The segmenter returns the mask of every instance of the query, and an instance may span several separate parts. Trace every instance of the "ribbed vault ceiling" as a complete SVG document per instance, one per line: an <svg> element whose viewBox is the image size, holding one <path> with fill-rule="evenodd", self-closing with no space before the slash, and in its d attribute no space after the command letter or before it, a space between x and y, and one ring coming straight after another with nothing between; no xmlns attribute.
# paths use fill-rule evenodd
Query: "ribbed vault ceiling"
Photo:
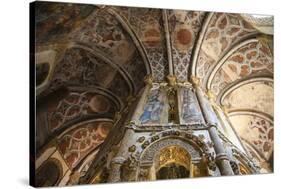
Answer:
<svg viewBox="0 0 281 189"><path fill-rule="evenodd" d="M167 10L144 8L80 5L52 4L41 2L36 9L36 54L38 70L45 74L45 80L37 84L37 96L39 100L66 87L68 91L67 95L64 95L48 109L51 132L63 132L65 125L79 122L81 115L86 116L102 115L107 119L112 120L115 113L122 110L130 98L138 94L144 86L144 76L151 74L155 82L165 82L168 75L175 75L178 82L189 81L192 76L199 78L201 86L206 92L214 96L217 103L225 109L242 139L246 137L249 129L253 128L259 122L272 128L273 118L273 61L272 36L263 33L259 29L258 20L249 20L239 14L221 13L212 13L200 11ZM271 133L270 129L266 131L268 142L264 148L256 147L260 157L268 160L272 144ZM260 136L259 129L255 130L250 139L245 140L245 145L254 144ZM95 96L96 101L83 100ZM98 104L100 108L89 108ZM45 63L50 67L40 66ZM101 108L106 106L106 110Z"/></svg>

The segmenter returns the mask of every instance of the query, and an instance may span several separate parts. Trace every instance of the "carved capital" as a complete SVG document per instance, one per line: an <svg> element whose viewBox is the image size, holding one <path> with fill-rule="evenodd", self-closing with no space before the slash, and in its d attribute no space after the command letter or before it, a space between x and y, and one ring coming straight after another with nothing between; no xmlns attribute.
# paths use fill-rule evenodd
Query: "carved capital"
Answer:
<svg viewBox="0 0 281 189"><path fill-rule="evenodd" d="M132 103L137 99L131 95L129 95L126 100L129 107L130 105L131 107Z"/></svg>
<svg viewBox="0 0 281 189"><path fill-rule="evenodd" d="M146 75L144 79L144 82L148 85L152 85L153 81L152 75L148 74L150 75Z"/></svg>
<svg viewBox="0 0 281 189"><path fill-rule="evenodd" d="M209 100L213 101L215 98L215 94L209 89L206 94Z"/></svg>
<svg viewBox="0 0 281 189"><path fill-rule="evenodd" d="M174 87L175 87L177 83L177 79L176 76L172 75L168 75L167 78L167 79L169 86Z"/></svg>
<svg viewBox="0 0 281 189"><path fill-rule="evenodd" d="M191 83L196 87L198 87L199 86L201 81L199 80L201 79L195 76L191 76Z"/></svg>
<svg viewBox="0 0 281 189"><path fill-rule="evenodd" d="M121 117L121 113L120 112L116 112L114 116L114 122L118 121Z"/></svg>
<svg viewBox="0 0 281 189"><path fill-rule="evenodd" d="M111 161L111 163L112 165L117 164L123 165L122 164L127 160L123 157L119 156L118 157L114 157Z"/></svg>

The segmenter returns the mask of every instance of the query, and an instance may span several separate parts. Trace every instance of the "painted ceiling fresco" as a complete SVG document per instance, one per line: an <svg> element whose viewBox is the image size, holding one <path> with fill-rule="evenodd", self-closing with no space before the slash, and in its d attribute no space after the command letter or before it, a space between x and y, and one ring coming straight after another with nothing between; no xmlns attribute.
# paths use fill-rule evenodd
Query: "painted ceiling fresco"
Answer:
<svg viewBox="0 0 281 189"><path fill-rule="evenodd" d="M203 22L204 17L206 14L206 12L192 11L170 10L168 17L170 18L168 19L172 45L172 51L174 71L176 76L179 81L183 81L187 80L191 58L193 48L197 38Z"/></svg>
<svg viewBox="0 0 281 189"><path fill-rule="evenodd" d="M104 140L108 134L108 133L112 127L112 123L110 122L106 122L100 121L102 122L92 122L80 125L78 128L75 128L63 134L63 135L58 141L58 143L59 149L68 164L71 168L75 167L80 160L84 158L87 154L98 147Z"/></svg>
<svg viewBox="0 0 281 189"><path fill-rule="evenodd" d="M198 63L196 73L197 76L204 79L209 72L211 71L212 67L216 65L217 61L228 51L229 51L234 44L240 41L244 38L251 35L258 33L251 25L239 17L239 14L211 13L208 18L204 30L204 37L201 42L201 46L198 57Z"/></svg>
<svg viewBox="0 0 281 189"><path fill-rule="evenodd" d="M252 41L248 42L240 48L235 51L232 55L230 55L220 68L216 72L210 82L210 88L216 95L225 87L229 84L238 80L258 73L261 74L268 74L266 73L273 74L273 59L272 55L268 46L260 41Z"/></svg>
<svg viewBox="0 0 281 189"><path fill-rule="evenodd" d="M243 110L248 109L263 112L273 117L274 115L274 106L273 108L274 101L274 97L273 86L269 84L271 83L265 82L255 82L247 84L246 84L234 90L229 94L226 97L223 101L223 104L230 110L228 111L237 110Z"/></svg>
<svg viewBox="0 0 281 189"><path fill-rule="evenodd" d="M241 14L227 13L213 13L200 11L178 10L166 10L150 8L118 7L60 3L46 3L42 2L37 4L35 15L36 33L36 53L53 52L51 65L48 56L36 66L38 80L36 84L40 90L37 94L37 101L53 96L55 100L49 99L38 111L38 125L43 128L37 135L60 136L57 141L59 151L69 168L73 169L84 159L101 145L114 125L113 121L145 87L145 77L152 76L153 82L159 83L167 82L167 75L174 75L178 83L189 82L192 77L197 77L204 92L212 92L217 105L227 109L226 114L246 147L258 161L269 159L273 149L273 121L274 115L273 98L273 77L274 69L272 36L258 29L253 21L246 20ZM140 115L142 123L152 124L160 122L160 114L167 110L161 109L162 101L167 98L158 93L152 94L153 98L147 100L144 114ZM197 101L190 104L184 103L189 100L190 91L182 91L186 96L181 107L182 116L185 121L185 111L198 108ZM61 97L56 93L63 88L67 88L68 92ZM197 115L193 115L193 120L197 121L203 119ZM157 113L150 112L153 107ZM155 106L154 101L159 105Z"/></svg>
<svg viewBox="0 0 281 189"><path fill-rule="evenodd" d="M258 162L268 161L271 157L273 149L273 136L274 138L273 131L273 124L271 120L259 115L260 114L252 114L249 112L245 112L243 113L237 113L230 116L230 120L231 120L235 129L239 135L242 141L245 145L244 145L251 154L256 160Z"/></svg>
<svg viewBox="0 0 281 189"><path fill-rule="evenodd" d="M139 8L115 7L114 9L119 13L130 26L144 46L146 52L152 68L152 71L156 81L161 81L165 79L165 77L168 73L168 66L166 45L164 29L162 15L162 10L157 9Z"/></svg>
<svg viewBox="0 0 281 189"><path fill-rule="evenodd" d="M43 43L47 41L49 42L54 41L61 40L66 37L68 33L72 31L75 26L94 11L95 6L84 5L80 4L67 4L69 5L61 4L51 4L47 2L42 2L39 4L37 4L35 15L36 31L36 43Z"/></svg>

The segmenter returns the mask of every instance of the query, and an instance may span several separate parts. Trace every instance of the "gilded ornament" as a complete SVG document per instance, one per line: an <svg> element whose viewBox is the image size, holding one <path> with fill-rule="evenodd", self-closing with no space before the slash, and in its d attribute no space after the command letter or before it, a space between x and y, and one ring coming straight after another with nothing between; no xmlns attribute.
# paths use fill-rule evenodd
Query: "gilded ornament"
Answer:
<svg viewBox="0 0 281 189"><path fill-rule="evenodd" d="M152 85L153 81L152 75L148 74L150 75L146 75L144 79L144 82L148 85Z"/></svg>
<svg viewBox="0 0 281 189"><path fill-rule="evenodd" d="M135 152L136 148L136 147L137 146L133 145L129 147L128 151L131 152Z"/></svg>
<svg viewBox="0 0 281 189"><path fill-rule="evenodd" d="M144 138L146 137L142 136L138 138L137 141L137 142L141 143L146 139Z"/></svg>
<svg viewBox="0 0 281 189"><path fill-rule="evenodd" d="M200 78L193 76L191 76L191 83L196 87L198 87L200 84Z"/></svg>
<svg viewBox="0 0 281 189"><path fill-rule="evenodd" d="M168 75L167 78L169 86L174 87L176 86L177 82L176 76L172 75Z"/></svg>

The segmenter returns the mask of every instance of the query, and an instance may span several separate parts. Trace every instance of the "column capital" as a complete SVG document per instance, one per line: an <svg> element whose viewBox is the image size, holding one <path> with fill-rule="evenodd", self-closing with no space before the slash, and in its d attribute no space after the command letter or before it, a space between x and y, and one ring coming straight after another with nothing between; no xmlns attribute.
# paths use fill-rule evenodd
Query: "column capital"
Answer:
<svg viewBox="0 0 281 189"><path fill-rule="evenodd" d="M195 76L191 76L191 82L194 86L198 87L200 85L201 81L201 79Z"/></svg>
<svg viewBox="0 0 281 189"><path fill-rule="evenodd" d="M129 107L136 99L137 98L131 95L129 95L126 100Z"/></svg>
<svg viewBox="0 0 281 189"><path fill-rule="evenodd" d="M114 116L114 122L119 121L121 117L122 113L121 115L121 111L120 113L119 111L115 113Z"/></svg>
<svg viewBox="0 0 281 189"><path fill-rule="evenodd" d="M147 75L146 75L144 79L144 82L148 85L152 85L153 81L153 78L151 74Z"/></svg>
<svg viewBox="0 0 281 189"><path fill-rule="evenodd" d="M123 164L126 160L124 157L118 156L116 157L115 157L111 160L111 164Z"/></svg>
<svg viewBox="0 0 281 189"><path fill-rule="evenodd" d="M211 89L208 89L206 93L207 96L209 100L214 100L215 99L215 95Z"/></svg>
<svg viewBox="0 0 281 189"><path fill-rule="evenodd" d="M166 77L168 82L169 86L174 87L175 87L177 83L177 79L175 75L169 75Z"/></svg>

